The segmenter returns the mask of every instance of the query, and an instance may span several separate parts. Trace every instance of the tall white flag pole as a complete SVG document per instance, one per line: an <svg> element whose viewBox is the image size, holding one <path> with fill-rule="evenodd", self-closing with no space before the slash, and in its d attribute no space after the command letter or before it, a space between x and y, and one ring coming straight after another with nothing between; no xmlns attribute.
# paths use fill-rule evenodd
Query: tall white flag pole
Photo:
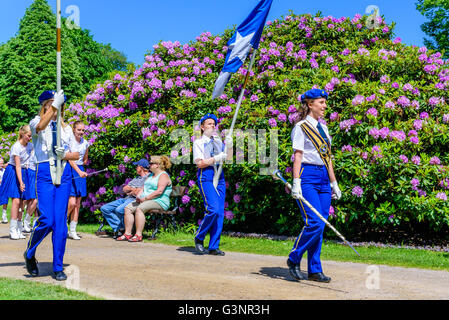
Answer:
<svg viewBox="0 0 449 320"><path fill-rule="evenodd" d="M61 61L61 0L57 0L57 17L56 21L57 31L57 86L57 92L61 91L61 68L62 70ZM59 108L57 114L57 147L60 148L61 146L61 108ZM57 158L56 169L56 179L55 184L60 185L61 183L62 170L62 166L61 159Z"/></svg>
<svg viewBox="0 0 449 320"><path fill-rule="evenodd" d="M230 129L229 130L226 135L226 137L228 137L232 138L233 134L234 127L237 119L240 107L243 100L244 94L249 78L250 73L254 64L255 59L257 51L257 49L253 49L250 62L240 94L234 114ZM213 182L215 188L217 191L218 181L220 176L223 168L223 162L225 161L222 161L219 166L218 170L216 171L214 175ZM225 144L224 154L225 152L227 155L227 150L228 146L229 145Z"/></svg>

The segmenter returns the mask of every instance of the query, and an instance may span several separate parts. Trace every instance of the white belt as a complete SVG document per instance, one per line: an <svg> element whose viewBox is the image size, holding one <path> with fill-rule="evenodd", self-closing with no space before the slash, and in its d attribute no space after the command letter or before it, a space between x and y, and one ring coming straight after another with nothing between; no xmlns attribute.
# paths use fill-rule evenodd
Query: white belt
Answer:
<svg viewBox="0 0 449 320"><path fill-rule="evenodd" d="M43 163L50 162L50 159L46 159L48 160L39 161L35 162L38 164Z"/></svg>
<svg viewBox="0 0 449 320"><path fill-rule="evenodd" d="M50 166L50 172L53 183L54 184L55 184L56 172L56 161L53 157L43 161L38 161L37 164L49 162ZM65 168L67 162L66 160L62 160L62 166L61 171L63 172Z"/></svg>

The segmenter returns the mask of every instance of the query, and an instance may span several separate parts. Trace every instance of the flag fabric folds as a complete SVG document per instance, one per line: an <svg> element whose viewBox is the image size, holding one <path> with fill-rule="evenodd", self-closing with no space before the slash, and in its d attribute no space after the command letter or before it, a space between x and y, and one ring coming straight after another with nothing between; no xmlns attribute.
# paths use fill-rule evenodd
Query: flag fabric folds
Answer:
<svg viewBox="0 0 449 320"><path fill-rule="evenodd" d="M271 5L273 0L260 0L257 5L250 14L237 29L234 36L227 42L228 50L224 66L219 76L216 80L212 98L214 99L223 94L224 89L232 74L238 71L245 61L252 47L257 50L260 40Z"/></svg>

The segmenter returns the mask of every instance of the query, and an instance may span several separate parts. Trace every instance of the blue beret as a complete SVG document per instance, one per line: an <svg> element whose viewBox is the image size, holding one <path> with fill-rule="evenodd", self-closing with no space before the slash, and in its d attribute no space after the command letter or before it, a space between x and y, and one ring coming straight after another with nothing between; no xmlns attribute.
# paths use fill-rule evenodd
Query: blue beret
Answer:
<svg viewBox="0 0 449 320"><path fill-rule="evenodd" d="M50 90L46 91L45 91L39 96L38 101L39 99L39 104L41 104L45 101L51 99L53 99L55 94L56 94L56 91ZM67 100L67 98L65 94L64 96L64 102L68 101Z"/></svg>
<svg viewBox="0 0 449 320"><path fill-rule="evenodd" d="M301 97L301 102L306 102L304 101L307 97L307 99L312 99L323 98L328 99L328 94L326 91L319 89L311 89L303 94Z"/></svg>
<svg viewBox="0 0 449 320"><path fill-rule="evenodd" d="M148 168L149 167L149 163L147 159L140 159L139 161L132 163L136 166L141 166L145 168Z"/></svg>
<svg viewBox="0 0 449 320"><path fill-rule="evenodd" d="M209 113L205 115L201 118L200 123L201 126L205 120L206 121L208 119L213 119L215 123L216 126L218 122L218 121L217 117L213 114Z"/></svg>

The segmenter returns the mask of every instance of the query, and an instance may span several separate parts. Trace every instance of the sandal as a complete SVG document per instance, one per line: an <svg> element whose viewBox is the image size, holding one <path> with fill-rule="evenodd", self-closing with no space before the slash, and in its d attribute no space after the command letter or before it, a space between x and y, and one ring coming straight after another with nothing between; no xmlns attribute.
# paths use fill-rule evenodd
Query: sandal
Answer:
<svg viewBox="0 0 449 320"><path fill-rule="evenodd" d="M128 241L133 237L132 234L126 235L128 234L124 234L121 236L116 238L116 241Z"/></svg>
<svg viewBox="0 0 449 320"><path fill-rule="evenodd" d="M129 242L142 242L143 236L134 235L132 238L128 239Z"/></svg>

